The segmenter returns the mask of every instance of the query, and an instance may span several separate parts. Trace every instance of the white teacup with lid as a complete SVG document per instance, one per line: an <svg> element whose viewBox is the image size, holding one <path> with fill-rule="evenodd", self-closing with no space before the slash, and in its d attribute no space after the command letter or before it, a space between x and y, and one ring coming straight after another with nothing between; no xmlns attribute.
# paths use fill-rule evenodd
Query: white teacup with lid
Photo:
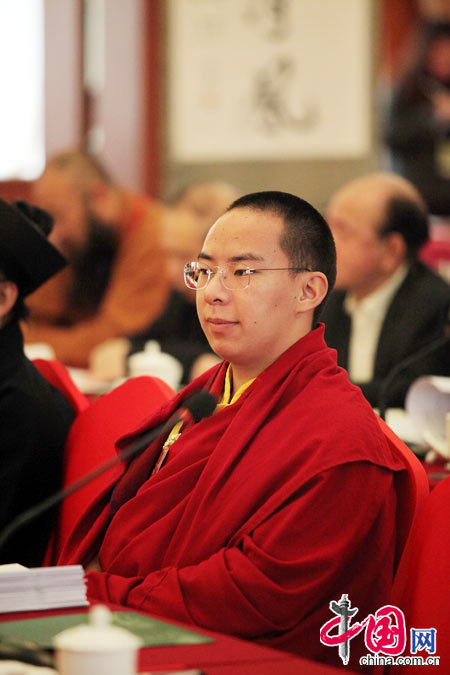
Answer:
<svg viewBox="0 0 450 675"><path fill-rule="evenodd" d="M56 652L56 667L59 675L135 675L137 671L137 653L141 642L134 634L120 627L111 625L111 614L108 608L102 605L96 605L89 611L89 624L82 624L65 630L55 636L53 642Z"/></svg>
<svg viewBox="0 0 450 675"><path fill-rule="evenodd" d="M183 366L175 357L162 351L158 342L152 340L146 342L144 351L137 352L128 357L128 368L129 376L132 377L147 375L158 377L164 381L176 391L179 387L183 372Z"/></svg>

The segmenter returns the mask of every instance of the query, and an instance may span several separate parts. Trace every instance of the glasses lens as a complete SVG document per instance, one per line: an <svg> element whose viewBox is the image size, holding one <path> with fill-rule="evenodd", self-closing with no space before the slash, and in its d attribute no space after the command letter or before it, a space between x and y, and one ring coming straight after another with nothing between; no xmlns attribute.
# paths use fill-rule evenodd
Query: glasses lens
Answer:
<svg viewBox="0 0 450 675"><path fill-rule="evenodd" d="M213 270L204 263L192 262L186 264L184 270L184 278L186 286L191 289L200 290L206 287L211 277L215 274L219 274L222 278L222 282L225 287L230 290L240 290L248 287L250 279L250 271L248 267L239 263L227 265L223 267L215 267Z"/></svg>
<svg viewBox="0 0 450 675"><path fill-rule="evenodd" d="M208 267L200 264L196 262L186 263L184 270L184 277L185 283L188 288L196 290L204 288L207 284L209 276L210 271Z"/></svg>
<svg viewBox="0 0 450 675"><path fill-rule="evenodd" d="M245 289L249 284L250 278L249 267L240 263L233 264L229 264L223 268L222 278L225 287L230 290L238 290Z"/></svg>

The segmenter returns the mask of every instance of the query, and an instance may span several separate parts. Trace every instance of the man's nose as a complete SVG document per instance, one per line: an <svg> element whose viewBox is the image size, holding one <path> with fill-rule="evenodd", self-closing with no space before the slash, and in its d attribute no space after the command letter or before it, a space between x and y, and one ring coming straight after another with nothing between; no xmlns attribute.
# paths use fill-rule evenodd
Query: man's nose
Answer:
<svg viewBox="0 0 450 675"><path fill-rule="evenodd" d="M226 288L224 284L223 275L221 270L216 270L214 274L211 277L204 291L206 301L211 303L218 300L222 302L226 302L229 298L230 294L230 290Z"/></svg>

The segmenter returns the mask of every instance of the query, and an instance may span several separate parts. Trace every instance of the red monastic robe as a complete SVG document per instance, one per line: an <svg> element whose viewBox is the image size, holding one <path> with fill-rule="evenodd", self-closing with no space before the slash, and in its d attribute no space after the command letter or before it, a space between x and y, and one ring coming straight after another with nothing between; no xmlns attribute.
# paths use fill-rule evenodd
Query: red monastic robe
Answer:
<svg viewBox="0 0 450 675"><path fill-rule="evenodd" d="M62 555L61 564L86 563L98 552L102 571L87 573L89 598L122 604L168 618L257 641L277 648L339 665L338 649L320 645L319 627L332 617L328 604L347 593L353 606L359 606L358 621L387 602L393 574L396 498L393 475L405 467L388 446L371 409L358 388L351 384L345 371L337 366L335 351L328 348L323 339L323 326L319 326L284 352L278 360L261 373L236 402L182 432L159 472L150 476L164 440L153 442L142 455L132 461L118 482L112 498L109 489L80 520ZM131 434L126 441L150 424L156 425L169 416L186 396L205 386L220 394L227 364L221 364L200 377ZM352 652L366 653L362 634L352 641Z"/></svg>

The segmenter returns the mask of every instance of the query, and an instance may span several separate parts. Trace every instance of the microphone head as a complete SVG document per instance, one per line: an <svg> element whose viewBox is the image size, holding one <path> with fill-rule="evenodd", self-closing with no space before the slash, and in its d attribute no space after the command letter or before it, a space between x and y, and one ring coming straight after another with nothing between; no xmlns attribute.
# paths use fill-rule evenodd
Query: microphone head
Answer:
<svg viewBox="0 0 450 675"><path fill-rule="evenodd" d="M188 410L192 417L195 423L212 414L216 408L217 402L215 397L211 393L204 391L198 391L193 394L184 400L182 404L184 408Z"/></svg>

